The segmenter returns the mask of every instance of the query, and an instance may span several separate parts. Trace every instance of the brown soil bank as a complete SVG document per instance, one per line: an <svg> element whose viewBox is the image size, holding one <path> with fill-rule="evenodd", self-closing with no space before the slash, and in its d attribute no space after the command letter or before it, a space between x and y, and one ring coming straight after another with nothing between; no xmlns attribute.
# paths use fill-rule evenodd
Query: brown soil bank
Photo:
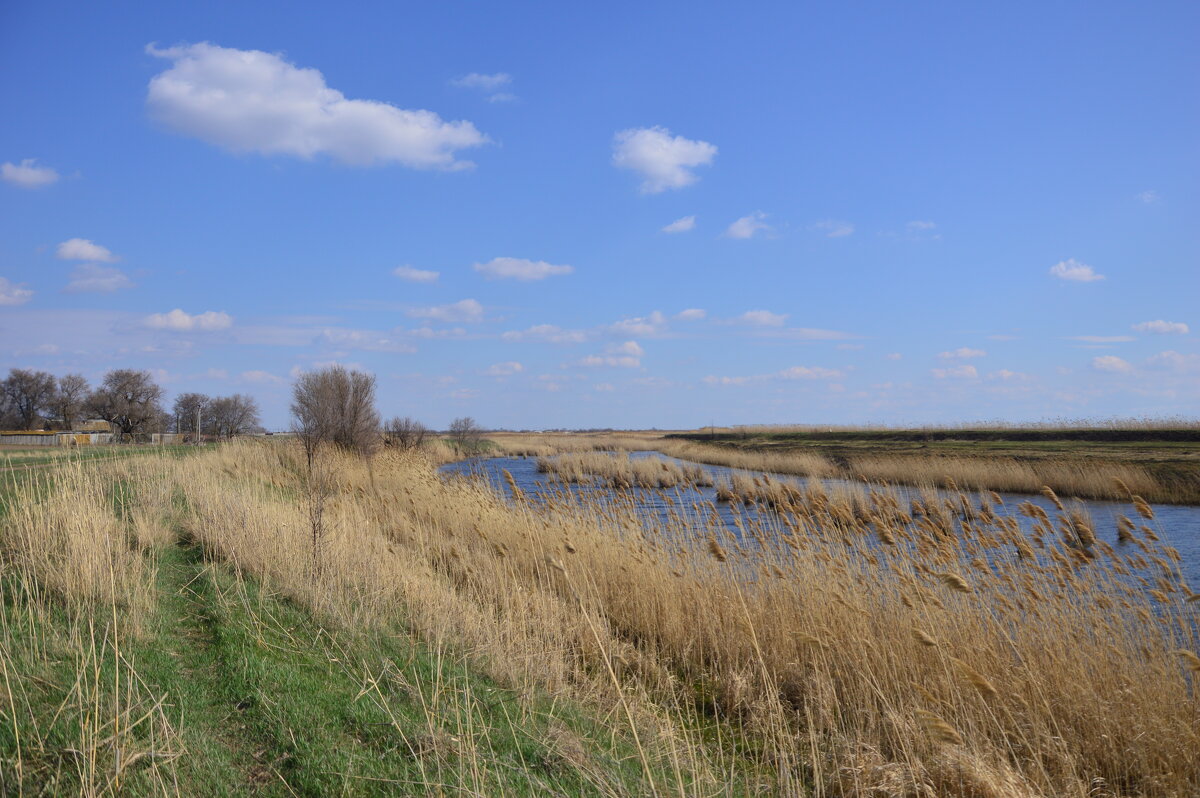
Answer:
<svg viewBox="0 0 1200 798"><path fill-rule="evenodd" d="M1129 489L1155 503L1200 504L1200 429L961 429L787 431L783 430L700 431L670 434L667 438L699 444L694 450L712 452L712 462L734 453L764 455L777 465L792 456L810 461L817 456L828 463L828 475L867 478L907 484L946 484L950 478L960 487L1035 493L1044 485L1079 498L1128 499Z"/></svg>

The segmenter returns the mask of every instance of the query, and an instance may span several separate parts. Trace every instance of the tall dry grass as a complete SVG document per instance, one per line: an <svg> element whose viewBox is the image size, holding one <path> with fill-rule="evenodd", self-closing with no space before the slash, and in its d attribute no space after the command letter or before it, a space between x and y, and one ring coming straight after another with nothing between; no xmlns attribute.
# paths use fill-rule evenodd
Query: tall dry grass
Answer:
<svg viewBox="0 0 1200 798"><path fill-rule="evenodd" d="M314 546L311 486L298 446L236 443L129 477L159 486L133 508L150 519L177 507L173 522L214 557L308 607L331 624L383 628L400 621L414 636L463 655L507 686L561 693L601 709L633 742L650 791L676 794L725 793L748 761L772 774L766 789L777 793L864 796L1178 796L1200 791L1197 597L1183 581L1176 552L1156 540L1148 519L1122 524L1124 543L1113 547L1089 534L1089 520L1068 506L1054 515L1025 504L1032 532L993 511L998 497L928 495L908 502L883 487L825 491L818 482L778 488L760 479L761 497L746 486L731 534L713 506L683 492L654 491L671 502L670 523L647 529L637 508L639 491L618 491L610 502L562 488L537 503L511 489L507 500L479 480L442 480L420 454L384 453L371 463L331 452L324 455L320 547ZM21 567L47 569L28 546Z"/></svg>
<svg viewBox="0 0 1200 798"><path fill-rule="evenodd" d="M1186 654L1198 647L1195 598L1181 578L1174 552L1139 532L1120 550L1086 540L1083 517L1039 516L1032 536L968 497L903 505L887 490L841 495L810 487L776 501L777 512L740 514L741 537L730 536L708 505L681 506L673 528L646 531L635 512L578 503L565 491L549 502L508 504L478 482L440 480L421 458L385 455L369 471L360 461L340 457L330 465L334 487L325 515L328 532L320 581L304 563L310 551L294 456L285 449L236 445L178 464L177 479L193 509L188 529L213 552L342 623L365 625L400 616L417 635L463 650L503 682L568 693L591 703L618 707L648 762L690 769L689 784L719 786L728 763L689 731L694 706L751 736L760 761L770 763L784 792L807 784L821 793L854 795L1182 795L1200 786L1198 701Z"/></svg>
<svg viewBox="0 0 1200 798"><path fill-rule="evenodd" d="M618 454L599 452L580 452L538 458L537 466L540 472L553 474L556 478L575 483L587 483L599 481L613 489L621 489L633 487L663 489L682 485L697 486L712 486L713 480L707 469L694 464L673 462L659 457L632 458L624 451Z"/></svg>

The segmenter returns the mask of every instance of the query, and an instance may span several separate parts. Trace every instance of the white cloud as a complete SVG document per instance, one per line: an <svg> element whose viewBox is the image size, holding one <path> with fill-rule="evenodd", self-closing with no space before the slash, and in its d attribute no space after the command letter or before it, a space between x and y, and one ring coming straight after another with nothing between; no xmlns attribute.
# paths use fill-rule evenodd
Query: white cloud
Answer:
<svg viewBox="0 0 1200 798"><path fill-rule="evenodd" d="M672 136L666 128L657 126L650 128L626 129L615 134L613 146L613 162L615 166L639 172L644 179L640 187L641 193L658 193L670 189L678 189L694 183L698 178L690 169L710 164L717 153L717 147L707 142L690 140L680 136Z"/></svg>
<svg viewBox="0 0 1200 798"><path fill-rule="evenodd" d="M501 334L501 339L507 342L521 342L530 341L565 344L581 343L587 339L587 333L580 330L571 330L548 324L534 325L524 331L508 331Z"/></svg>
<svg viewBox="0 0 1200 798"><path fill-rule="evenodd" d="M89 240L80 238L72 238L59 244L56 249L56 254L59 259L95 262L104 262L111 263L120 260L110 250Z"/></svg>
<svg viewBox="0 0 1200 798"><path fill-rule="evenodd" d="M556 265L543 261L533 261L524 259L505 257L498 257L486 263L476 263L473 267L475 271L485 275L490 279L515 279L521 281L534 281L544 279L550 276L570 274L575 270L571 265Z"/></svg>
<svg viewBox="0 0 1200 798"><path fill-rule="evenodd" d="M606 383L598 383L593 386L593 390L599 392L611 392L615 391L615 387L610 383L604 382Z"/></svg>
<svg viewBox="0 0 1200 798"><path fill-rule="evenodd" d="M788 317L787 314L778 314L765 310L752 310L746 312L739 316L737 320L750 325L769 327L782 327Z"/></svg>
<svg viewBox="0 0 1200 798"><path fill-rule="evenodd" d="M675 317L676 318L682 321L698 321L706 318L706 310L694 308L689 308L678 313Z"/></svg>
<svg viewBox="0 0 1200 798"><path fill-rule="evenodd" d="M901 353L897 353L893 352L895 353L890 353L885 356L887 360L897 361L902 359L903 355Z"/></svg>
<svg viewBox="0 0 1200 798"><path fill-rule="evenodd" d="M399 340L386 333L372 330L361 330L331 327L322 329L320 337L323 342L334 348L345 350L349 349L365 351L403 353L412 353L416 351L415 346L405 341Z"/></svg>
<svg viewBox="0 0 1200 798"><path fill-rule="evenodd" d="M695 226L695 215L691 215L680 218L660 229L660 231L671 234L685 232L693 230Z"/></svg>
<svg viewBox="0 0 1200 798"><path fill-rule="evenodd" d="M645 337L658 335L666 331L667 321L663 313L657 310L644 317L635 317L624 319L609 325L608 330L614 334Z"/></svg>
<svg viewBox="0 0 1200 798"><path fill-rule="evenodd" d="M846 374L840 370L821 367L794 366L778 372L767 374L744 376L722 376L708 375L702 381L709 385L720 385L724 386L753 384L777 380L820 380L837 379L842 377Z"/></svg>
<svg viewBox="0 0 1200 798"><path fill-rule="evenodd" d="M262 370L251 370L240 373L240 378L244 381L252 383L265 384L278 384L286 382L283 378Z"/></svg>
<svg viewBox="0 0 1200 798"><path fill-rule="evenodd" d="M830 219L817 222L813 225L814 229L823 232L827 237L834 238L849 236L855 232L855 226L849 222Z"/></svg>
<svg viewBox="0 0 1200 798"><path fill-rule="evenodd" d="M961 347L955 350L939 352L938 357L942 359L966 359L982 357L986 356L986 351L982 350L965 347Z"/></svg>
<svg viewBox="0 0 1200 798"><path fill-rule="evenodd" d="M36 165L36 159L23 159L18 165L7 161L0 166L0 179L24 188L37 188L52 184L60 178L56 170L50 167L40 167Z"/></svg>
<svg viewBox="0 0 1200 798"><path fill-rule="evenodd" d="M755 236L758 232L771 230L771 226L765 223L766 214L759 210L749 215L740 218L731 223L724 233L726 237L737 239L749 239Z"/></svg>
<svg viewBox="0 0 1200 798"><path fill-rule="evenodd" d="M431 270L424 270L415 268L408 265L403 265L393 269L393 274L400 279L411 282L422 283L431 283L437 281L439 276L439 272Z"/></svg>
<svg viewBox="0 0 1200 798"><path fill-rule="evenodd" d="M132 281L122 272L115 268L103 266L93 263L82 263L72 271L70 282L64 289L64 293L110 293L133 286Z"/></svg>
<svg viewBox="0 0 1200 798"><path fill-rule="evenodd" d="M465 299L458 302L445 305L415 308L408 310L408 315L418 318L425 318L437 321L452 323L478 323L483 321L483 306L477 301L473 299Z"/></svg>
<svg viewBox="0 0 1200 798"><path fill-rule="evenodd" d="M31 299L35 295L33 291L24 287L24 284L15 284L11 282L6 278L0 276L0 306L14 306L23 304Z"/></svg>
<svg viewBox="0 0 1200 798"><path fill-rule="evenodd" d="M512 79L508 73L501 73L485 74L473 72L451 81L452 85L465 88L478 88L487 91L491 91L511 83Z"/></svg>
<svg viewBox="0 0 1200 798"><path fill-rule="evenodd" d="M1189 328L1186 323L1174 322L1170 322L1162 320L1157 320L1139 323L1132 326L1135 331L1159 334L1189 334Z"/></svg>
<svg viewBox="0 0 1200 798"><path fill-rule="evenodd" d="M147 53L172 61L172 66L150 80L146 102L150 115L172 130L236 152L293 155L307 160L322 153L344 163L362 166L393 162L411 167L453 170L469 168L474 164L456 159L457 150L479 146L489 141L468 121L447 122L431 111L402 109L381 101L348 99L340 92L327 86L320 70L296 67L278 55L256 50L240 50L201 43L160 50L148 45Z"/></svg>
<svg viewBox="0 0 1200 798"><path fill-rule="evenodd" d="M409 336L421 339L436 339L459 338L467 336L467 329L459 327L436 330L426 326L405 331Z"/></svg>
<svg viewBox="0 0 1200 798"><path fill-rule="evenodd" d="M1008 382L1013 382L1026 381L1031 379L1029 375L1019 372L1012 371L1007 369L1001 369L987 374L987 379Z"/></svg>
<svg viewBox="0 0 1200 798"><path fill-rule="evenodd" d="M635 341L630 340L619 344L614 344L606 347L604 355L594 355L586 357L579 361L579 365L590 367L613 367L636 368L641 366L640 359L644 354L644 349Z"/></svg>
<svg viewBox="0 0 1200 798"><path fill-rule="evenodd" d="M940 369L932 369L931 372L936 379L949 379L953 378L962 379L973 379L978 377L978 373L976 367L972 365L963 365Z"/></svg>
<svg viewBox="0 0 1200 798"><path fill-rule="evenodd" d="M1182 372L1200 371L1200 354L1185 354L1171 350L1167 350L1149 358L1148 363L1152 366Z"/></svg>
<svg viewBox="0 0 1200 798"><path fill-rule="evenodd" d="M1158 202L1161 198L1157 191L1153 190L1145 190L1135 195L1135 198L1139 201L1145 204L1152 204Z"/></svg>
<svg viewBox="0 0 1200 798"><path fill-rule="evenodd" d="M488 376L500 377L503 376L510 376L524 371L524 367L521 363L514 361L509 361L498 363L491 366L483 373Z"/></svg>
<svg viewBox="0 0 1200 798"><path fill-rule="evenodd" d="M515 101L517 98L515 94L504 92L499 92L489 96L486 100L490 103L502 103Z"/></svg>
<svg viewBox="0 0 1200 798"><path fill-rule="evenodd" d="M1131 364L1119 357L1110 355L1094 357L1090 364L1095 370L1114 373L1127 373L1132 372L1133 368Z"/></svg>
<svg viewBox="0 0 1200 798"><path fill-rule="evenodd" d="M191 315L178 308L164 314L159 313L150 315L144 319L144 325L154 329L162 329L178 331L214 331L227 329L232 326L233 319L230 315L224 312L207 311L199 314Z"/></svg>
<svg viewBox="0 0 1200 798"><path fill-rule="evenodd" d="M1095 273L1094 269L1090 266L1079 262L1074 259L1068 259L1057 264L1050 268L1048 274L1063 280L1079 282L1088 282L1104 280L1105 276Z"/></svg>
<svg viewBox="0 0 1200 798"><path fill-rule="evenodd" d="M937 226L935 222L915 220L907 223L905 228L912 233L919 233L933 231Z"/></svg>
<svg viewBox="0 0 1200 798"><path fill-rule="evenodd" d="M1131 336L1108 336L1086 335L1074 336L1068 337L1068 340L1074 340L1092 344L1118 343L1129 342L1136 339Z"/></svg>

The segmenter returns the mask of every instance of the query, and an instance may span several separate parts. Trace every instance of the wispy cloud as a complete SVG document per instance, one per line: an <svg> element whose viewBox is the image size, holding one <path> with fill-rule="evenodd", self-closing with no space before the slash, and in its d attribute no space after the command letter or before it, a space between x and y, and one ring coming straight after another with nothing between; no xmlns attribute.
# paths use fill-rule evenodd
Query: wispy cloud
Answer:
<svg viewBox="0 0 1200 798"><path fill-rule="evenodd" d="M740 315L736 320L748 325L763 327L782 327L788 318L788 314L779 314L766 310L758 309L760 310L750 310Z"/></svg>
<svg viewBox="0 0 1200 798"><path fill-rule="evenodd" d="M507 257L497 257L486 263L476 263L473 267L475 271L484 275L490 279L513 279L521 281L535 281L544 279L551 276L571 274L575 269L569 265L556 265L543 261L534 261L523 259Z"/></svg>
<svg viewBox="0 0 1200 798"><path fill-rule="evenodd" d="M705 310L696 308L690 308L679 312L674 318L684 321L699 321L705 319L707 314Z"/></svg>
<svg viewBox="0 0 1200 798"><path fill-rule="evenodd" d="M641 366L641 359L644 355L644 349L635 341L630 340L606 347L604 354L588 356L579 361L578 365L589 367L604 367L637 368Z"/></svg>
<svg viewBox="0 0 1200 798"><path fill-rule="evenodd" d="M845 237L851 235L855 232L855 227L852 223L845 221L830 219L816 222L813 226L814 229L824 233L826 237L833 238Z"/></svg>
<svg viewBox="0 0 1200 798"><path fill-rule="evenodd" d="M423 283L429 283L436 282L440 276L438 271L418 269L408 265L402 265L393 270L393 275L408 282Z"/></svg>
<svg viewBox="0 0 1200 798"><path fill-rule="evenodd" d="M17 164L6 162L0 165L0 179L23 188L41 188L55 183L59 178L58 172L50 167L37 166L36 159L24 159Z"/></svg>
<svg viewBox="0 0 1200 798"><path fill-rule="evenodd" d="M1113 336L1085 335L1079 336L1071 336L1066 339L1092 344L1121 343L1135 341L1134 337L1125 335Z"/></svg>
<svg viewBox="0 0 1200 798"><path fill-rule="evenodd" d="M500 377L511 376L524 371L524 367L520 362L514 361L508 361L500 363L494 364L484 371L485 376Z"/></svg>
<svg viewBox="0 0 1200 798"><path fill-rule="evenodd" d="M740 218L731 223L724 233L725 237L736 239L751 239L758 233L772 230L771 226L765 222L767 215L759 210L755 212Z"/></svg>
<svg viewBox="0 0 1200 798"><path fill-rule="evenodd" d="M1162 198L1157 191L1151 189L1140 192L1135 195L1135 199L1144 204L1152 204L1157 202Z"/></svg>
<svg viewBox="0 0 1200 798"><path fill-rule="evenodd" d="M945 351L938 354L939 358L947 360L958 359L967 359L983 357L987 354L984 350L965 347L961 347L955 350Z"/></svg>
<svg viewBox="0 0 1200 798"><path fill-rule="evenodd" d="M656 126L649 128L636 128L620 131L614 135L612 161L615 166L637 172L644 179L639 188L642 193L658 193L671 189L680 189L699 180L692 169L711 164L717 153L717 147L711 143L674 136L664 127Z"/></svg>
<svg viewBox="0 0 1200 798"><path fill-rule="evenodd" d="M103 266L95 263L83 263L76 267L72 272L70 281L64 289L64 293L110 293L132 287L133 283L126 274L116 268Z"/></svg>
<svg viewBox="0 0 1200 798"><path fill-rule="evenodd" d="M1132 325L1132 329L1136 331L1158 334L1189 334L1189 326L1185 323L1160 320L1142 322Z"/></svg>
<svg viewBox="0 0 1200 798"><path fill-rule="evenodd" d="M32 290L25 288L25 284L15 284L11 282L6 278L0 276L0 306L14 306L23 304L31 299L35 293Z"/></svg>
<svg viewBox="0 0 1200 798"><path fill-rule="evenodd" d="M978 371L974 365L966 364L962 365L945 368L936 368L931 370L931 374L938 379L973 379L978 378Z"/></svg>
<svg viewBox="0 0 1200 798"><path fill-rule="evenodd" d="M844 371L816 366L794 366L774 373L744 376L722 376L710 375L703 378L703 382L709 385L730 386L744 385L779 380L823 380L838 379L846 375Z"/></svg>
<svg viewBox="0 0 1200 798"><path fill-rule="evenodd" d="M451 81L452 85L464 88L476 88L491 91L510 84L512 79L510 74L501 72L489 74L473 72Z"/></svg>
<svg viewBox="0 0 1200 798"><path fill-rule="evenodd" d="M465 299L454 303L433 306L412 308L407 311L408 315L417 318L423 318L441 322L456 323L478 323L483 321L484 315L484 308L476 299Z"/></svg>
<svg viewBox="0 0 1200 798"><path fill-rule="evenodd" d="M524 330L505 331L500 338L507 342L541 342L559 344L569 344L582 343L588 339L588 333L582 330L564 329L555 325L543 324L530 327Z"/></svg>
<svg viewBox="0 0 1200 798"><path fill-rule="evenodd" d="M663 313L657 310L644 317L634 317L623 319L608 326L607 330L614 335L647 337L659 335L667 330L667 320Z"/></svg>
<svg viewBox="0 0 1200 798"><path fill-rule="evenodd" d="M1113 373L1129 373L1133 371L1132 365L1128 362L1120 357L1109 355L1094 357L1091 362L1092 368L1098 371Z"/></svg>
<svg viewBox="0 0 1200 798"><path fill-rule="evenodd" d="M686 232L693 230L695 226L696 215L690 215L681 218L661 228L661 232L672 234Z"/></svg>
<svg viewBox="0 0 1200 798"><path fill-rule="evenodd" d="M1076 282L1090 282L1104 280L1105 276L1095 272L1092 266L1080 262L1073 259L1069 259L1056 264L1049 269L1049 274L1059 279Z"/></svg>

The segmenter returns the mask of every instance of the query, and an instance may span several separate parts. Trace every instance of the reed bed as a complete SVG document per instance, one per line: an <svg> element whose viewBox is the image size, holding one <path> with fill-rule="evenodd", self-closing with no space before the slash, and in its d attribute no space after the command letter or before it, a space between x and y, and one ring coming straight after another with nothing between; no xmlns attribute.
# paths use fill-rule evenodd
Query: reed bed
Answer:
<svg viewBox="0 0 1200 798"><path fill-rule="evenodd" d="M1133 503L1116 547L1094 539L1088 518L1064 501L1054 514L1023 504L1032 532L993 511L1000 497L965 492L906 500L884 486L828 491L819 485L759 479L737 487L735 532L728 531L715 506L682 489L617 490L608 498L558 485L535 502L511 482L504 496L479 479L442 480L422 454L386 452L371 462L328 451L309 472L297 446L235 442L214 451L129 472L129 479L149 487L129 509L128 538L140 512L148 529L165 518L214 558L338 627L385 630L398 622L419 639L462 655L508 688L562 695L602 710L644 773L641 792L704 795L732 793L747 768L763 775L765 793L853 796L1180 796L1200 792L1200 698L1197 694L1200 600L1182 578L1177 552L1157 540L1149 506ZM672 507L666 522L648 527L638 503L649 492ZM28 551L23 569L43 568Z"/></svg>
<svg viewBox="0 0 1200 798"><path fill-rule="evenodd" d="M628 453L583 452L538 458L537 465L539 472L552 474L555 478L572 483L601 483L612 489L640 488L663 489L681 486L712 486L712 475L700 465L670 461L658 456L631 458Z"/></svg>

